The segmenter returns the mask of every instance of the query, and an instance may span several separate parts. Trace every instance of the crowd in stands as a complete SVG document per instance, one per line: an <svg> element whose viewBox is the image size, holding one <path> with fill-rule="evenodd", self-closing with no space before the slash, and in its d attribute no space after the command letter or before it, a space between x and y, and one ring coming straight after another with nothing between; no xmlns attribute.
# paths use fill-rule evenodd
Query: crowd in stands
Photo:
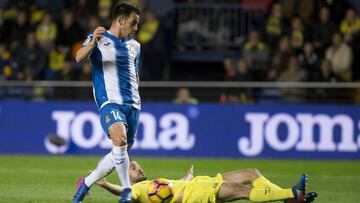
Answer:
<svg viewBox="0 0 360 203"><path fill-rule="evenodd" d="M110 23L109 15L113 4L117 2L113 0L87 0L83 1L79 0L73 1L62 0L58 1L44 0L26 0L8 1L4 0L0 2L0 80L22 80L26 81L33 80L91 80L91 72L88 63L76 64L74 59L76 52L82 45L84 38L99 26L108 26ZM142 41L146 41L149 37L143 31L138 34ZM140 7L143 7L140 1L133 0L132 2Z"/></svg>
<svg viewBox="0 0 360 203"><path fill-rule="evenodd" d="M227 3L259 4L267 8L267 12L254 20L254 25L247 35L239 50L238 57L225 58L223 62L224 73L224 80L231 81L320 81L329 82L344 81L344 82L360 80L360 64L360 18L355 8L346 0L234 0ZM110 22L108 17L116 0L66 0L62 1L42 0L20 0L16 1L0 0L0 80L91 80L91 68L88 63L75 63L74 57L86 36L98 26L108 26ZM161 80L164 74L165 58L169 58L169 51L163 42L171 40L158 16L147 7L146 1L138 0L128 0L142 9L142 19L136 38L142 45L142 78L146 80ZM223 32L216 35L204 32L198 34L210 36L218 41L224 38L230 38L226 31L230 29L224 22L221 29ZM188 28L181 23L172 28L179 32L186 33ZM199 2L210 2L205 0L177 0L173 2L182 2L195 4ZM192 25L200 29L204 24ZM225 3L215 0L211 3ZM251 9L245 12L256 12ZM220 18L225 22L227 18Z"/></svg>
<svg viewBox="0 0 360 203"><path fill-rule="evenodd" d="M223 63L225 74L225 80L234 81L269 81L292 82L304 82L308 81L317 82L343 82L358 81L360 77L359 65L360 61L359 55L360 51L360 19L354 7L346 1L305 0L301 1L293 0L287 0L285 1L273 1L269 10L261 25L249 32L247 39L242 47L241 54L239 57L231 58L226 58ZM304 89L296 88L298 89L283 89L283 93L288 101L299 101L305 97L297 96L303 94Z"/></svg>

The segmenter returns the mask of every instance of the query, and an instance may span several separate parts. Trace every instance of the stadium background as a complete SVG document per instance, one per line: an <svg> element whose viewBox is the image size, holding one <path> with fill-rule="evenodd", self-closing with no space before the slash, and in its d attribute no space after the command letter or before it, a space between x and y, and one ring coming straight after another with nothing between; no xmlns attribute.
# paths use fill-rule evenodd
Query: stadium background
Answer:
<svg viewBox="0 0 360 203"><path fill-rule="evenodd" d="M320 192L318 202L359 202L360 165L359 161L360 135L359 82L360 2L355 0L226 0L167 0L133 0L143 11L137 38L142 44L141 84L140 89L144 105L141 117L141 122L136 145L129 154L141 163L150 178L161 177L180 178L191 164L195 164L195 175L209 175L241 168L256 167L276 183L289 188L303 171L311 174L310 189ZM105 0L23 0L14 1L2 0L0 7L0 202L69 202L73 194L75 179L94 167L99 157L109 151L109 143L99 126L96 107L92 100L91 79L91 69L88 62L75 63L74 56L86 35L100 25L108 26L110 8L117 1ZM96 187L90 197L89 202L114 202L117 198ZM109 178L116 183L115 174Z"/></svg>

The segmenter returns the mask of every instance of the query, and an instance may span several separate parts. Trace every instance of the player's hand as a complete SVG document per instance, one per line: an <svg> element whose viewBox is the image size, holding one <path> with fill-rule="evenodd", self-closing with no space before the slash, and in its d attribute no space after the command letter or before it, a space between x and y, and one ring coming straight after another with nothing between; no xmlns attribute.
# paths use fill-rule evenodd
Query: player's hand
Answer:
<svg viewBox="0 0 360 203"><path fill-rule="evenodd" d="M89 44L93 45L97 45L96 44L101 37L102 37L105 32L106 31L104 27L97 27L93 33L93 35L92 39Z"/></svg>
<svg viewBox="0 0 360 203"><path fill-rule="evenodd" d="M100 179L96 182L97 185L102 186L106 184L106 182L107 182L105 177Z"/></svg>
<svg viewBox="0 0 360 203"><path fill-rule="evenodd" d="M191 165L187 172L186 177L185 175L185 180L190 180L194 177L193 174L193 169L194 167L195 166Z"/></svg>

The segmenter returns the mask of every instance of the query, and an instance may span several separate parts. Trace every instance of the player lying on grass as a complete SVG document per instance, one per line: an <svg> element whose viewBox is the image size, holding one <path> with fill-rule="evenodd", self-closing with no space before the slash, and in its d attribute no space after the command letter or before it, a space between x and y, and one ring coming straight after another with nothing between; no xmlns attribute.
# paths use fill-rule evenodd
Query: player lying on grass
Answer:
<svg viewBox="0 0 360 203"><path fill-rule="evenodd" d="M222 174L218 174L214 177L204 176L199 176L193 177L193 166L188 171L185 177L179 180L169 180L173 185L173 198L171 202L176 203L205 203L228 202L243 199L255 202L264 202L284 200L286 202L293 202L304 203L311 202L316 198L317 194L314 192L306 193L307 181L307 177L304 173L301 177L299 182L291 188L284 189L267 180L257 169L244 169L236 171L233 171ZM147 192L147 188L150 181L146 180L145 174L140 165L136 161L131 161L130 166L129 175L132 186L132 202L150 203ZM107 182L104 177L95 183L116 195L120 195L123 188L120 186Z"/></svg>

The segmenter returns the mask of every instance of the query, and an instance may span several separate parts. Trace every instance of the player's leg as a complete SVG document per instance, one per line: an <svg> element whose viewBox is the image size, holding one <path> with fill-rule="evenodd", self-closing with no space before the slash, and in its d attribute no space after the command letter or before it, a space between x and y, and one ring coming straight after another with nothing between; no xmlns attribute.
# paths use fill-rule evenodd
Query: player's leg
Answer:
<svg viewBox="0 0 360 203"><path fill-rule="evenodd" d="M304 202L306 194L307 177L304 173L301 177L299 182L291 188L285 189L278 189L262 188L256 187L252 188L250 193L249 198L250 201L259 202L264 202L282 200L294 199L297 203L302 202Z"/></svg>
<svg viewBox="0 0 360 203"><path fill-rule="evenodd" d="M243 169L241 170L228 172L223 174L223 177L226 182L235 182L245 184L252 184L253 187L257 187L275 189L282 189L282 188L271 182L267 179L256 169Z"/></svg>
<svg viewBox="0 0 360 203"><path fill-rule="evenodd" d="M94 170L84 179L84 183L88 186L91 187L95 182L111 173L115 166L112 160L112 157L111 152L110 152L100 160L95 170Z"/></svg>
<svg viewBox="0 0 360 203"><path fill-rule="evenodd" d="M108 175L113 170L114 166L114 164L111 158L111 153L109 153L100 160L95 170L90 173L85 179L79 181L77 185L77 191L73 199L73 203L77 203L82 201L88 192L91 186L98 180Z"/></svg>
<svg viewBox="0 0 360 203"><path fill-rule="evenodd" d="M243 184L232 182L223 182L216 196L217 202L229 202L242 199L249 199L251 188Z"/></svg>
<svg viewBox="0 0 360 203"><path fill-rule="evenodd" d="M127 145L126 126L122 123L114 123L109 129L109 134L111 139L113 143L112 152L113 161L115 166L116 171L119 177L121 184L124 188L120 198L119 201L122 202L130 202L131 200L131 188L129 176L129 167L130 163L129 158L127 151Z"/></svg>
<svg viewBox="0 0 360 203"><path fill-rule="evenodd" d="M129 174L129 167L130 163L129 158L127 151L131 148L133 144L135 139L135 135L139 124L139 117L140 111L132 107L121 106L122 112L126 112L126 116L127 126L122 123L117 123L112 125L109 130L109 134L113 141L113 156L116 169L120 179L121 183L124 188L121 194L120 202L131 202L131 192ZM122 113L119 114L122 115Z"/></svg>
<svg viewBox="0 0 360 203"><path fill-rule="evenodd" d="M246 169L242 170L236 171L223 174L224 183L220 189L218 195L219 201L225 201L241 199L248 199L255 202L263 202L280 200L284 200L292 198L299 200L302 198L301 194L305 193L306 183L307 179L305 175L301 176L300 182L293 187L288 189L283 189L267 180L267 179L260 174L260 172L255 169ZM249 192L243 184L247 183L252 183L253 187ZM248 194L248 196L245 195Z"/></svg>
<svg viewBox="0 0 360 203"><path fill-rule="evenodd" d="M222 174L223 178L225 182L234 182L238 183L245 184L251 183L259 177L262 176L260 172L256 169L240 169L242 170L233 171Z"/></svg>
<svg viewBox="0 0 360 203"><path fill-rule="evenodd" d="M230 202L232 201L244 199L249 200L253 202L266 202L282 200L283 200L295 197L294 196L291 189L277 189L273 190L266 188L250 188L250 187L240 183L230 182L224 182L221 186L219 191L217 194L217 201L220 202Z"/></svg>

